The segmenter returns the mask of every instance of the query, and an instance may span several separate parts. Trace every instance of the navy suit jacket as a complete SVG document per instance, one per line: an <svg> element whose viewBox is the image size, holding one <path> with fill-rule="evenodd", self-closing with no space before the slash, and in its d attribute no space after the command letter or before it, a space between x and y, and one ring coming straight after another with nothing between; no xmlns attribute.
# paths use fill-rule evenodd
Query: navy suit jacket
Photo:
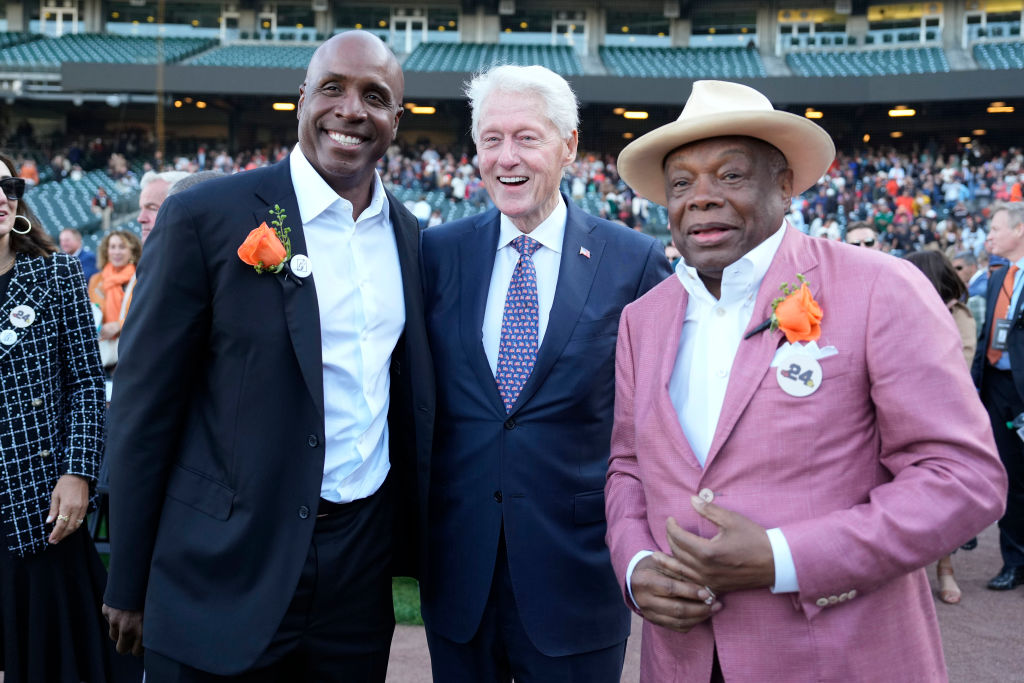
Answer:
<svg viewBox="0 0 1024 683"><path fill-rule="evenodd" d="M629 614L622 601L605 543L604 488L613 416L615 346L621 309L671 274L660 241L584 213L566 198L568 212L555 297L537 362L513 409L507 414L482 345L482 325L499 233L499 214L496 210L424 231L422 248L427 323L438 386L438 416L429 476L427 543L421 592L426 627L455 642L467 642L477 630L490 592L500 534L504 533L510 574L521 618L532 643L547 656L559 656L590 651L620 643L629 635Z"/></svg>
<svg viewBox="0 0 1024 683"><path fill-rule="evenodd" d="M968 288L968 296L986 296L989 277L987 272L982 271L981 275L970 284Z"/></svg>
<svg viewBox="0 0 1024 683"><path fill-rule="evenodd" d="M111 566L104 602L115 608L145 610L144 646L188 665L223 676L250 669L277 629L294 594L313 536L325 458L321 339L315 273L304 279L272 273L258 274L238 258L237 249L252 228L270 219L269 209L278 204L286 212L293 254L308 253L287 159L273 166L209 181L165 200L138 269L138 283L124 328L109 417ZM397 504L410 507L397 515L409 529L415 529L417 457L428 457L433 416L432 377L424 323L416 220L389 194L390 214L398 249L406 311L406 328L392 356L389 425L392 482L398 485ZM411 537L396 547L416 549Z"/></svg>
<svg viewBox="0 0 1024 683"><path fill-rule="evenodd" d="M993 317L999 293L1008 272L1008 266L1004 266L989 276L986 298L986 311L984 324L980 330L976 352L972 366L972 377L976 386L981 388L993 321ZM1014 323L1010 330L1007 341L1013 377L1019 396L1024 397L1024 296L1021 296L1013 317ZM1012 287L1012 283L1008 283L1007 287Z"/></svg>

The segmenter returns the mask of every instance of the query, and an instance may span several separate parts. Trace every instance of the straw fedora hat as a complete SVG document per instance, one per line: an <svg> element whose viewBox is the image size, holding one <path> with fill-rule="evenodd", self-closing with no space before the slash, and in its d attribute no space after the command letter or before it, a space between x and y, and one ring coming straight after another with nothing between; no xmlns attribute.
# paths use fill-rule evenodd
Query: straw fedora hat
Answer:
<svg viewBox="0 0 1024 683"><path fill-rule="evenodd" d="M691 93L678 119L645 134L626 146L618 157L617 168L622 179L633 189L650 200L663 205L667 204L663 167L664 160L668 153L685 144L704 139L723 136L750 136L767 142L782 152L794 174L793 191L798 194L813 186L829 167L835 156L835 145L824 129L804 117L776 110L763 94L745 85L723 81L701 80L694 82Z"/></svg>

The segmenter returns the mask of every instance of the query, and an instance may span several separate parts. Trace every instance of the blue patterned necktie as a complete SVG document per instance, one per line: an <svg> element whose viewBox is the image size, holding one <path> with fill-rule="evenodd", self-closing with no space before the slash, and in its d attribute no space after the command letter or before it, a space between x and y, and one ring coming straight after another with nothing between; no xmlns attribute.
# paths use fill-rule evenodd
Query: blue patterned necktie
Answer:
<svg viewBox="0 0 1024 683"><path fill-rule="evenodd" d="M542 245L526 235L519 235L510 244L520 255L510 282L505 302L495 377L506 411L511 411L536 362L538 347L538 335L539 315L536 272L532 256Z"/></svg>

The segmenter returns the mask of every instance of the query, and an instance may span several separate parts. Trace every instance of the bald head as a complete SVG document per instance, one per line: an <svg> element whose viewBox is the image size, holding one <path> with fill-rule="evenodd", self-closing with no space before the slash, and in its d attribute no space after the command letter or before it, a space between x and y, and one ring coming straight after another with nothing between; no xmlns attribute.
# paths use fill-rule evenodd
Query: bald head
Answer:
<svg viewBox="0 0 1024 683"><path fill-rule="evenodd" d="M314 169L340 196L350 201L356 216L368 205L371 197L376 163L397 135L398 123L403 111L404 79L397 60L391 50L374 35L364 31L351 31L334 36L319 47L311 59L298 101L298 134L301 151Z"/></svg>

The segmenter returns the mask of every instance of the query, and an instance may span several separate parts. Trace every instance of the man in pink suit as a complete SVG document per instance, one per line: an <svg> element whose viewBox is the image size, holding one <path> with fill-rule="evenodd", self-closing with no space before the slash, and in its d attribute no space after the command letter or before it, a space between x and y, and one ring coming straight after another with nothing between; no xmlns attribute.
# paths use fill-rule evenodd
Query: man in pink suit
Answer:
<svg viewBox="0 0 1024 683"><path fill-rule="evenodd" d="M624 180L646 198L667 205L673 241L683 256L674 274L623 311L618 338L615 419L606 492L609 548L625 600L645 618L641 670L642 681L943 681L947 675L925 567L1000 517L1006 488L1005 473L996 457L990 426L962 362L959 337L947 311L928 283L911 265L879 253L802 235L783 220L792 195L811 187L834 159L834 145L825 131L805 118L777 111L758 91L733 83L698 81L679 119L634 141L621 154L617 166ZM781 327L772 324L773 304L785 283L797 293L776 311Z"/></svg>

